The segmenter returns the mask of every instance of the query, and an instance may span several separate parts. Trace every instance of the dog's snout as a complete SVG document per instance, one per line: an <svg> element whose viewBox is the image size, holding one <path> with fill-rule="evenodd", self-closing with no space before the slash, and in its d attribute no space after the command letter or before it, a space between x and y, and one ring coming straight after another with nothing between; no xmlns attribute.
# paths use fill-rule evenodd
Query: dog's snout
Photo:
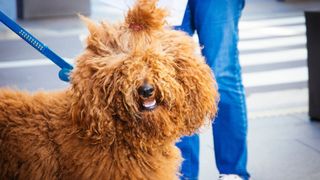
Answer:
<svg viewBox="0 0 320 180"><path fill-rule="evenodd" d="M140 86L138 90L139 95L144 96L142 97L147 98L153 95L154 91L154 87L152 85L148 84L143 84L145 85Z"/></svg>

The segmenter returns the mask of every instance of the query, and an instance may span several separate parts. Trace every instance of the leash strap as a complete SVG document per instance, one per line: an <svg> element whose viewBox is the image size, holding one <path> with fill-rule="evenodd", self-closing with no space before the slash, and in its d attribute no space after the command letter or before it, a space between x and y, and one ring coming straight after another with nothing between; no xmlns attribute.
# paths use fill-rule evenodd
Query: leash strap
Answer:
<svg viewBox="0 0 320 180"><path fill-rule="evenodd" d="M54 63L61 68L60 72L59 73L59 78L64 81L68 82L69 80L69 74L73 67L50 49L48 47L33 36L23 28L16 23L7 16L0 10L0 21L19 36L42 54L48 58Z"/></svg>

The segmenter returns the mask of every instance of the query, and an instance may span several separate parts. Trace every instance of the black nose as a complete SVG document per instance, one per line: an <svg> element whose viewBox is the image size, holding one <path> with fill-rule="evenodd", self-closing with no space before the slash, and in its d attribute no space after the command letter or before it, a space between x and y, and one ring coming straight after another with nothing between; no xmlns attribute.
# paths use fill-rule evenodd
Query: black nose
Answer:
<svg viewBox="0 0 320 180"><path fill-rule="evenodd" d="M155 88L151 85L149 84L145 84L141 86L140 86L138 90L139 95L143 96L143 97L147 98L153 95L154 89Z"/></svg>

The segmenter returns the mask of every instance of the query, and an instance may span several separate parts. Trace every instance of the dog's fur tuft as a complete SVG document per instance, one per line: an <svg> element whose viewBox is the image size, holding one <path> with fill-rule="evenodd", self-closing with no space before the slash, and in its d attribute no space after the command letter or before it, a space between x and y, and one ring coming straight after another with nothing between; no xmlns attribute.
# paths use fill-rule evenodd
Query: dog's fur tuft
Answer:
<svg viewBox="0 0 320 180"><path fill-rule="evenodd" d="M130 9L125 20L126 24L126 25L131 31L136 32L147 32L160 29L164 26L165 22L165 18L167 15L167 11L164 10L156 7L157 0L139 0L132 9Z"/></svg>

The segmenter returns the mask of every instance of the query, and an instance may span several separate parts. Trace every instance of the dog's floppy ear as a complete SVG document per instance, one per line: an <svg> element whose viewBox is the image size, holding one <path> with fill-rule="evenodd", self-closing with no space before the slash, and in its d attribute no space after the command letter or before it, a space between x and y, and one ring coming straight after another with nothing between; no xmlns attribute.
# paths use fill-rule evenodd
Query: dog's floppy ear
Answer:
<svg viewBox="0 0 320 180"><path fill-rule="evenodd" d="M84 16L80 15L79 16L80 18L86 25L90 34L87 38L86 45L87 43L87 48L90 49L99 54L110 54L114 48L117 48L118 44L114 38L114 29L106 23L105 22L98 24L96 23L92 20Z"/></svg>
<svg viewBox="0 0 320 180"><path fill-rule="evenodd" d="M88 29L91 35L95 34L97 33L99 28L97 24L92 20L91 19L80 14L78 14L79 18L84 22Z"/></svg>
<svg viewBox="0 0 320 180"><path fill-rule="evenodd" d="M126 17L125 22L128 28L133 31L136 32L147 32L160 29L164 26L165 22L165 18L167 15L167 11L163 10L165 9L157 8L156 5L158 0L138 0L132 9L129 10Z"/></svg>

